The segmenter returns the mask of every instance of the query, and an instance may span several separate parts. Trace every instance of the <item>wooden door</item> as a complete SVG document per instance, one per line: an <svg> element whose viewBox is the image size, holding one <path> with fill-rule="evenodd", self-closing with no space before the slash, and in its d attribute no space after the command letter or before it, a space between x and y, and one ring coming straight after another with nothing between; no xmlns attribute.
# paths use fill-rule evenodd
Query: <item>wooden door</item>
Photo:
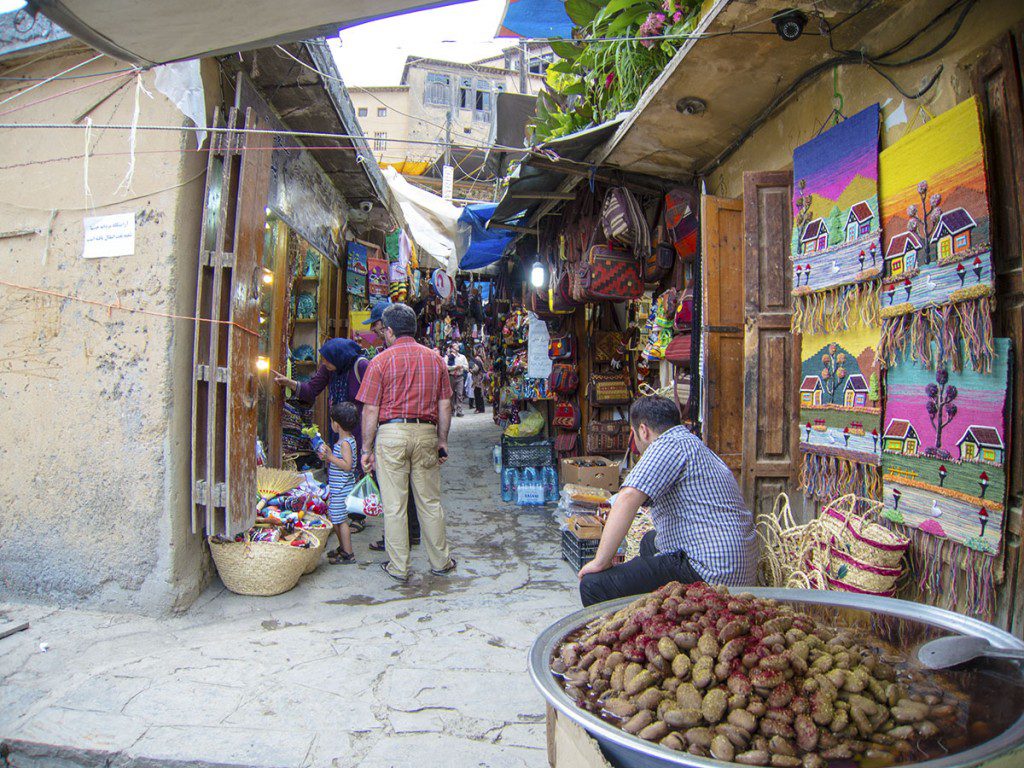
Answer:
<svg viewBox="0 0 1024 768"><path fill-rule="evenodd" d="M1024 598L1020 593L1024 578L1024 559L1021 555L1022 509L1024 502L1024 317L1024 180L1020 170L1024 165L1024 91L1022 84L1024 57L1024 26L1019 26L1014 33L1007 32L979 61L973 72L974 88L982 107L992 229L992 255L996 286L995 335L1010 337L1013 353L1011 387L1012 412L1009 416L1007 467L1008 506L1005 558L1005 579L997 590L997 623L1018 636L1024 636Z"/></svg>
<svg viewBox="0 0 1024 768"><path fill-rule="evenodd" d="M743 200L704 196L701 203L703 312L702 347L705 351L704 374L704 394L702 398L703 432L706 444L721 457L739 479L742 461L743 407L743 301L744 293L743 270Z"/></svg>
<svg viewBox="0 0 1024 768"><path fill-rule="evenodd" d="M256 485L257 381L258 319L270 167L270 134L214 132L211 136L199 257L194 355L193 401L192 532L232 535L251 526L255 517L253 496ZM252 130L262 127L251 110L229 110L225 127ZM223 124L218 112L213 125Z"/></svg>
<svg viewBox="0 0 1024 768"><path fill-rule="evenodd" d="M755 514L769 512L779 492L791 492L796 485L798 454L798 433L795 427L798 394L799 338L791 333L792 300L790 270L788 266L791 237L792 172L750 172L744 175L744 265L745 279L743 393L744 400L742 482L745 499Z"/></svg>

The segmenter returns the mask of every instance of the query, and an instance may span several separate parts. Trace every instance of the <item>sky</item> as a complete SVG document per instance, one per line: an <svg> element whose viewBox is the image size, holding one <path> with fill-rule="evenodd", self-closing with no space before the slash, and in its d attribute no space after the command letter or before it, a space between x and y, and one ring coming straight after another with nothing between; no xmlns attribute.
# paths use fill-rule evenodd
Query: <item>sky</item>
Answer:
<svg viewBox="0 0 1024 768"><path fill-rule="evenodd" d="M399 85L403 65L408 56L415 56L469 62L499 53L505 48L515 45L514 39L493 40L507 0L474 0L445 7L421 11L363 24L343 31L340 36L340 45L336 40L332 44L341 75L348 86Z"/></svg>
<svg viewBox="0 0 1024 768"><path fill-rule="evenodd" d="M0 0L0 13L18 9L24 6L25 4L24 0Z"/></svg>

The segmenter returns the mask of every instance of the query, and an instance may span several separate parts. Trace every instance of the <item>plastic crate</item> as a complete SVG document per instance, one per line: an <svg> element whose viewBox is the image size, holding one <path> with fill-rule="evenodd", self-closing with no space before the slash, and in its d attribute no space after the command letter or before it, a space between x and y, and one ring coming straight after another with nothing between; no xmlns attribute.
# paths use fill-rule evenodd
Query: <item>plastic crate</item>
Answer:
<svg viewBox="0 0 1024 768"><path fill-rule="evenodd" d="M569 563L573 570L577 571L593 559L596 555L600 539L579 539L571 530L566 529L562 531L562 558Z"/></svg>
<svg viewBox="0 0 1024 768"><path fill-rule="evenodd" d="M513 438L503 437L501 448L503 468L522 469L530 467L539 468L551 466L556 466L556 458L553 441L541 438Z"/></svg>

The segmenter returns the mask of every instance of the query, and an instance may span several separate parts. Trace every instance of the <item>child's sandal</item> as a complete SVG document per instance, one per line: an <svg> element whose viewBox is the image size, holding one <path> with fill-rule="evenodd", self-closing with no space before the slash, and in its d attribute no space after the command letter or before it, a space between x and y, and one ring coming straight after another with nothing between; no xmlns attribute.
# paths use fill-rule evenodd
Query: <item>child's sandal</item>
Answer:
<svg viewBox="0 0 1024 768"><path fill-rule="evenodd" d="M331 564L352 564L356 562L354 553L339 552L339 553L329 556L327 561Z"/></svg>

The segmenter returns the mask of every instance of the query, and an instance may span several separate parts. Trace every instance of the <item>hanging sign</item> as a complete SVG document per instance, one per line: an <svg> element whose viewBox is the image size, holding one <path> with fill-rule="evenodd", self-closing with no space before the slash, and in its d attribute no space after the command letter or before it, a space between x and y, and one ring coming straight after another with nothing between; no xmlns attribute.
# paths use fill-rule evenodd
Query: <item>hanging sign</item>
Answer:
<svg viewBox="0 0 1024 768"><path fill-rule="evenodd" d="M135 214L131 212L127 213L84 218L84 235L83 258L101 258L133 255L135 248Z"/></svg>
<svg viewBox="0 0 1024 768"><path fill-rule="evenodd" d="M441 269L437 269L433 274L431 281L434 290L443 301L447 301L452 295L454 291L454 280Z"/></svg>
<svg viewBox="0 0 1024 768"><path fill-rule="evenodd" d="M545 379L550 375L552 368L552 362L548 354L550 341L547 323L530 312L529 319L527 378Z"/></svg>
<svg viewBox="0 0 1024 768"><path fill-rule="evenodd" d="M454 175L454 171L453 167L449 165L444 165L442 172L442 198L449 201L453 200Z"/></svg>

